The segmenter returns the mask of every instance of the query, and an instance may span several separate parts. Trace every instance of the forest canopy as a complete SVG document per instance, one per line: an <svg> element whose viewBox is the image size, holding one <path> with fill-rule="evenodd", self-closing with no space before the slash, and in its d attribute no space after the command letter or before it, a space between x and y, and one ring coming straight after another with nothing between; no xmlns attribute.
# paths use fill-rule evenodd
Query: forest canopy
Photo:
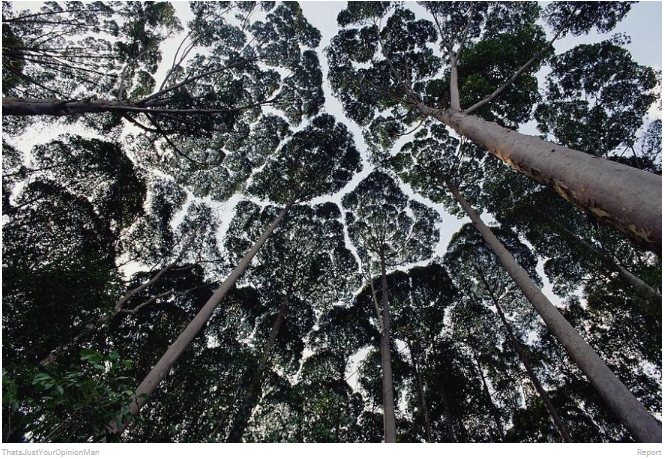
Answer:
<svg viewBox="0 0 665 459"><path fill-rule="evenodd" d="M662 173L661 72L635 59L627 47L632 38L616 28L641 5L631 2L362 2L319 4L336 9L335 17L315 19L309 5L292 2L73 2L2 3L2 442L662 442Z"/></svg>

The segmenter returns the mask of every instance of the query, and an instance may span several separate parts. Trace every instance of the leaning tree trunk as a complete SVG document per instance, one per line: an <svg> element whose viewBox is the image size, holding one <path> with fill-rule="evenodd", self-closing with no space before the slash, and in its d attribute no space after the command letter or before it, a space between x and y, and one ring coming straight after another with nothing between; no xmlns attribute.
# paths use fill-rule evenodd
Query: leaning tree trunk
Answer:
<svg viewBox="0 0 665 459"><path fill-rule="evenodd" d="M573 442L573 441L567 429L560 418L547 392L542 385L531 364L521 344L513 332L512 328L508 322L502 309L499 301L491 290L489 284L480 269L477 269L483 283L488 290L490 296L513 347L521 361L529 377L545 406L559 434L564 442Z"/></svg>
<svg viewBox="0 0 665 459"><path fill-rule="evenodd" d="M512 331L500 307L497 302L497 308L502 322L511 340L513 346L526 370L531 381L546 407L549 414L563 441L566 442L573 442L573 441L567 429L560 418L547 392L543 387L532 366L524 350Z"/></svg>
<svg viewBox="0 0 665 459"><path fill-rule="evenodd" d="M567 228L558 225L567 237L580 245L599 258L604 265L611 270L615 271L622 279L637 288L637 289L646 293L658 300L662 300L662 294L656 289L652 287L618 263L609 255L603 252L588 242L584 240Z"/></svg>
<svg viewBox="0 0 665 459"><path fill-rule="evenodd" d="M392 371L391 360L390 333L390 314L388 298L388 292L385 259L382 252L381 255L382 291L383 321L383 332L381 338L382 378L382 388L383 392L382 396L384 408L384 439L385 443L392 443L396 442L396 428L395 423L394 400Z"/></svg>
<svg viewBox="0 0 665 459"><path fill-rule="evenodd" d="M446 180L447 186L463 208L482 237L520 289L542 318L550 331L554 334L618 418L628 429L636 440L642 442L661 442L662 436L661 426L619 380L596 353L562 315L529 277L525 270L518 264L510 253L482 221L479 215L468 203L453 184Z"/></svg>
<svg viewBox="0 0 665 459"><path fill-rule="evenodd" d="M129 411L134 417L146 403L149 397L176 362L194 338L198 334L227 293L235 284L238 278L243 274L258 251L283 219L295 200L295 198L285 206L271 224L263 233L248 252L240 261L237 266L208 301L171 346L167 350L161 358L141 383L136 390ZM130 420L126 420L119 424L114 422L107 426L108 433L120 435L129 424Z"/></svg>
<svg viewBox="0 0 665 459"><path fill-rule="evenodd" d="M473 348L471 346L471 356L476 367L476 370L480 376L484 394L490 407L490 409L495 425L497 433L497 437L501 442L505 442L505 437L503 424L501 420L501 416L497 407L494 403L480 363ZM471 336L470 328L466 326L468 336Z"/></svg>
<svg viewBox="0 0 665 459"><path fill-rule="evenodd" d="M617 228L646 248L655 252L660 256L662 243L662 178L657 175L545 141L535 137L526 135L456 110L439 110L416 101L412 101L422 115L430 116L451 127L460 134L485 147L491 154L540 183L551 187L562 196L602 222Z"/></svg>
<svg viewBox="0 0 665 459"><path fill-rule="evenodd" d="M254 378L250 387L242 403L238 414L233 423L227 442L236 443L241 441L248 424L253 409L257 404L260 398L264 372L266 370L271 351L284 320L285 315L288 308L288 293L283 296L281 307L273 324Z"/></svg>

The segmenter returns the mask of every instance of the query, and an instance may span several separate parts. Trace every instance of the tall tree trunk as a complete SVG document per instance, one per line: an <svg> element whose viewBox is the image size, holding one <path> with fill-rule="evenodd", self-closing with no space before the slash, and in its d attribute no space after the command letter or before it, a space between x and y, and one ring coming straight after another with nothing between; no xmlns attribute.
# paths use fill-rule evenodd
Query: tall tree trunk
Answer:
<svg viewBox="0 0 665 459"><path fill-rule="evenodd" d="M131 415L137 415L140 410L155 389L174 365L190 343L203 327L227 293L235 284L238 278L243 274L258 251L282 220L295 200L289 202L241 260L233 271L169 348L136 389L130 408ZM121 434L126 428L130 421L125 421L121 424L112 423L106 428L110 434Z"/></svg>
<svg viewBox="0 0 665 459"><path fill-rule="evenodd" d="M457 110L461 110L458 80L458 70L457 63L455 58L453 58L451 63L450 84L450 94L451 108Z"/></svg>
<svg viewBox="0 0 665 459"><path fill-rule="evenodd" d="M260 398L264 373L266 369L271 352L284 319L288 306L288 292L283 297L281 307L273 324L269 335L253 381L242 403L238 414L232 426L227 442L237 443L241 441L248 424L253 409L257 404Z"/></svg>
<svg viewBox="0 0 665 459"><path fill-rule="evenodd" d="M505 442L505 436L504 429L499 411L494 403L485 378L483 370L473 348L471 348L471 355L482 383L484 393L487 399L497 432L497 437L501 442ZM467 325L467 331L470 337L471 333L469 327Z"/></svg>
<svg viewBox="0 0 665 459"><path fill-rule="evenodd" d="M602 222L615 227L643 246L655 252L660 256L662 243L662 178L657 175L545 141L533 136L528 136L471 115L467 115L455 110L439 110L412 100L422 115L430 116L451 127L460 134L484 146L490 153L538 182L551 187L559 194Z"/></svg>
<svg viewBox="0 0 665 459"><path fill-rule="evenodd" d="M618 418L628 429L636 440L642 442L661 442L662 434L661 427L645 408L618 379L597 354L561 314L530 278L524 269L518 264L510 253L482 221L479 215L468 203L452 183L446 181L447 186L470 218L472 222L490 248L495 254L508 273L545 322L550 331L554 334Z"/></svg>
<svg viewBox="0 0 665 459"><path fill-rule="evenodd" d="M423 421L426 437L426 441L431 444L432 440L432 434L427 405L424 391L424 387L415 352L410 340L407 340L407 344L410 354L416 382L416 389L423 416Z"/></svg>
<svg viewBox="0 0 665 459"><path fill-rule="evenodd" d="M392 443L396 442L396 429L394 407L394 397L391 358L390 333L390 314L388 298L388 293L385 258L382 250L381 257L382 293L383 319L383 332L381 338L382 376L382 388L383 392L382 396L384 408L384 439L385 443Z"/></svg>
<svg viewBox="0 0 665 459"><path fill-rule="evenodd" d="M480 276L483 283L487 289L503 325L508 335L512 345L519 357L529 377L545 406L551 418L561 437L564 442L572 442L573 440L559 416L547 392L543 387L530 362L521 344L513 332L512 328L508 322L502 309L499 301L492 291L481 269L476 268Z"/></svg>
<svg viewBox="0 0 665 459"><path fill-rule="evenodd" d="M37 115L64 116L75 114L125 111L132 107L131 102L111 100L71 100L49 99L33 99L3 98L2 103L2 116L33 116Z"/></svg>
<svg viewBox="0 0 665 459"><path fill-rule="evenodd" d="M571 437L565 426L559 416L547 392L543 387L538 378L523 348L513 333L511 328L506 319L500 306L496 306L503 324L510 338L514 348L518 355L528 374L530 379L544 403L549 414L563 441L566 442L573 442Z"/></svg>

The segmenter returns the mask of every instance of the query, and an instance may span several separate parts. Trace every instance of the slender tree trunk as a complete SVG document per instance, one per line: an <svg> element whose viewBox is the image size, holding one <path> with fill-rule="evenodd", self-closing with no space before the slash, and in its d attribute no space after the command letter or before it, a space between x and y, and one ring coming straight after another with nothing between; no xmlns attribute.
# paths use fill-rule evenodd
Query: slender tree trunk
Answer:
<svg viewBox="0 0 665 459"><path fill-rule="evenodd" d="M243 274L258 251L282 220L296 199L294 199L283 208L276 218L259 238L248 252L240 261L238 265L179 336L140 384L136 390L130 408L130 413L136 415L145 404L152 393L176 362L194 338L201 330L227 293L235 284L238 278ZM110 434L121 434L126 428L130 421L125 421L121 424L112 423L106 428Z"/></svg>
<svg viewBox="0 0 665 459"><path fill-rule="evenodd" d="M66 353L70 350L79 346L82 341L114 319L123 309L126 303L137 294L153 285L168 271L176 266L180 261L193 242L194 238L194 232L184 245L177 257L172 262L165 266L146 282L130 290L117 301L112 311L99 317L93 322L86 325L71 339L55 348L44 358L39 362L42 366L47 367L53 364L58 358Z"/></svg>
<svg viewBox="0 0 665 459"><path fill-rule="evenodd" d="M662 293L649 285L641 279L633 274L628 270L615 261L612 257L606 254L578 236L567 228L554 222L564 233L567 237L580 245L599 258L604 265L611 270L615 271L621 278L638 289L644 291L658 300L662 300Z"/></svg>
<svg viewBox="0 0 665 459"><path fill-rule="evenodd" d="M238 414L232 426L227 442L237 443L241 441L248 424L252 411L260 399L264 373L266 369L271 352L284 319L288 306L288 294L284 294L281 307L273 324L264 349L261 359L257 368L255 377L242 403Z"/></svg>
<svg viewBox="0 0 665 459"><path fill-rule="evenodd" d="M618 418L628 429L636 440L642 442L661 442L662 434L661 427L645 408L618 379L597 354L559 312L507 250L481 220L479 215L468 203L453 184L446 181L447 186L470 218L476 228L514 281L545 322L550 331L554 334Z"/></svg>
<svg viewBox="0 0 665 459"><path fill-rule="evenodd" d="M414 101L421 114L432 117L451 127L460 134L485 147L490 153L538 182L551 187L559 194L599 220L618 229L646 248L655 251L660 257L662 242L662 178L657 175L545 141L533 136L528 136L471 115L467 115L455 110L439 110Z"/></svg>
<svg viewBox="0 0 665 459"><path fill-rule="evenodd" d="M120 108L130 106L131 102L110 100L72 100L50 99L33 99L3 98L2 103L2 116L33 116L38 115L61 116L84 113L94 113L124 111Z"/></svg>
<svg viewBox="0 0 665 459"><path fill-rule="evenodd" d="M424 386L422 380L422 376L419 369L413 347L409 339L407 340L407 344L410 354L416 382L416 389L423 416L423 421L426 437L426 441L430 444L432 441L432 434L427 405L424 390Z"/></svg>
<svg viewBox="0 0 665 459"><path fill-rule="evenodd" d="M497 309L503 324L511 340L512 344L527 372L533 384L541 398L551 418L561 437L564 442L573 442L571 437L565 426L559 416L547 392L543 387L538 378L524 350L512 331L500 307L497 302Z"/></svg>
<svg viewBox="0 0 665 459"><path fill-rule="evenodd" d="M502 309L499 301L490 288L489 284L481 270L477 268L479 274L483 283L487 289L503 325L508 335L512 345L519 357L531 381L542 400L551 418L561 437L564 442L573 442L571 437L565 426L559 416L547 392L542 385L531 364L521 344L513 332L512 328L508 322Z"/></svg>
<svg viewBox="0 0 665 459"><path fill-rule="evenodd" d="M458 69L457 65L456 58L453 58L451 63L450 86L450 92L451 108L455 110L461 110L458 80Z"/></svg>
<svg viewBox="0 0 665 459"><path fill-rule="evenodd" d="M385 443L392 443L396 442L396 431L394 407L394 399L391 357L390 334L390 314L388 298L388 292L385 259L381 252L382 292L383 320L383 332L381 338L381 347L382 367L383 373L382 378L382 382L384 413L384 439Z"/></svg>
<svg viewBox="0 0 665 459"><path fill-rule="evenodd" d="M472 360L473 359L477 371L481 379L484 394L486 396L495 425L497 433L497 437L501 442L505 442L505 438L504 429L499 411L494 403L481 366L479 360L471 347ZM467 326L467 333L470 335L470 330Z"/></svg>

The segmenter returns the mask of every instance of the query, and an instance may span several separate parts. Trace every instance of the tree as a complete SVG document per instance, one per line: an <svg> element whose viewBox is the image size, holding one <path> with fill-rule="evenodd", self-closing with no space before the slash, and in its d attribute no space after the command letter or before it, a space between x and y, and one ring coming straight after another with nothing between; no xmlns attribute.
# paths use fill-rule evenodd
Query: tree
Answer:
<svg viewBox="0 0 665 459"><path fill-rule="evenodd" d="M153 75L161 58L160 44L173 33L182 30L172 5L166 2L129 2L122 4L107 2L82 3L70 2L44 4L37 13L26 10L15 13L7 1L3 6L3 96L18 98L88 98L106 97L112 91L116 91L119 99L124 98L124 93L137 95L150 90L154 84Z"/></svg>
<svg viewBox="0 0 665 459"><path fill-rule="evenodd" d="M661 435L660 426L644 407L619 380L588 344L542 293L512 256L484 224L476 211L471 208L454 186L450 189L468 214L477 229L513 279L517 283L524 294L541 316L549 328L559 339L608 404L627 427L635 438L641 441L656 441ZM602 379L598 376L602 374Z"/></svg>
<svg viewBox="0 0 665 459"><path fill-rule="evenodd" d="M3 116L24 116L39 115L62 116L89 113L109 114L117 121L122 117L146 131L154 142L160 141L180 156L190 157L177 146L180 141L218 135L218 139L242 133L261 114L263 105L282 110L293 123L316 114L323 103L321 76L317 56L311 49L319 45L320 33L306 21L297 3L283 3L276 7L270 3L191 3L195 17L166 77L158 88L153 80L143 81L139 77L140 89L127 92L121 76L116 100L105 97L93 99L54 98L3 98ZM182 66L190 52L200 45L208 52L191 57L186 68ZM264 21L251 19L256 9L267 13ZM277 69L287 70L288 76L282 77Z"/></svg>
<svg viewBox="0 0 665 459"><path fill-rule="evenodd" d="M446 328L444 321L447 310L457 293L446 270L439 264L433 263L425 267L414 267L406 273L398 271L389 275L387 281L391 296L395 339L405 343L409 356L411 375L416 394L409 394L409 403L425 433L424 437L427 442L433 442L437 437L450 441L455 441L451 405L453 401L448 394L451 388L445 381L444 372L438 368L444 358L440 355L439 348L444 341L440 335L442 329ZM437 426L441 410L443 412L446 434L438 437ZM435 416L429 416L430 411L434 412Z"/></svg>
<svg viewBox="0 0 665 459"><path fill-rule="evenodd" d="M463 197L454 181L468 182L457 171L467 172L457 164L461 161L439 159L444 153L453 158L452 151L457 150L458 142L445 136L441 139L434 137L422 141L429 147L413 156L404 155L395 157L393 163L401 175L407 180L413 177L421 177L413 183L419 189L434 199L442 195L441 188L448 189L506 270L532 305L589 378L608 404L636 438L658 438L659 431L657 423L644 407L616 377L598 355L571 326L547 298L506 248L483 222L479 214ZM424 168L428 180L410 169L414 163ZM414 149L414 144L408 144L403 147L407 151ZM476 171L471 166L468 173L473 177ZM597 375L604 374L602 381ZM440 145L438 150L432 146ZM615 385L615 389L608 388Z"/></svg>
<svg viewBox="0 0 665 459"><path fill-rule="evenodd" d="M445 258L448 264L455 267L458 288L465 293L468 302L476 302L480 308L486 307L481 303L488 298L490 307L494 307L496 315L498 315L505 332L505 338L493 337L492 342L509 342L521 362L546 409L562 440L566 442L572 442L572 438L553 404L548 392L544 388L525 349L510 322L516 322L530 331L537 327L528 324L529 318L524 319L525 314L523 300L516 292L508 275L496 262L496 258L492 255L480 236L468 223L454 237ZM535 269L536 259L525 246L520 243L517 237L509 232L493 229L492 232L501 238L504 245L510 247L512 252L520 261L520 265L528 269L531 276L538 279ZM511 304L511 316L518 315L517 319L507 319L504 308Z"/></svg>
<svg viewBox="0 0 665 459"><path fill-rule="evenodd" d="M370 282L374 282L372 273L377 267L381 274L382 310L380 321L381 336L382 387L384 411L384 437L386 442L396 441L390 343L390 315L387 279L387 268L408 262L413 262L430 257L436 238L434 224L439 218L433 210L415 201L409 201L389 176L382 172L375 171L358 184L355 189L344 197L343 202L344 207L353 211L346 214L346 218L350 236L358 250L360 256L370 273Z"/></svg>
<svg viewBox="0 0 665 459"><path fill-rule="evenodd" d="M299 201L340 190L359 167L359 154L354 145L351 136L341 124L335 122L334 118L328 115L321 115L313 120L311 124L288 140L271 160L254 178L250 191L254 191L260 197L267 197L284 206L272 222L255 242L226 279L160 359L136 390L130 409L131 414L136 415L151 394L193 339L200 331L224 297L248 267L250 262L268 238L282 221L291 207ZM112 434L120 434L130 424L127 419L110 425L108 430ZM267 182L271 186L261 186Z"/></svg>
<svg viewBox="0 0 665 459"><path fill-rule="evenodd" d="M662 333L660 246L648 232L660 227L661 122L640 126L658 99L659 73L633 62L623 34L558 54L552 46L560 37L611 31L632 7L630 2L555 2L542 7L534 2L354 2L339 6L338 28L326 51L330 86L364 137L364 147L356 149L352 129L322 111L325 86L317 52L322 37L296 2L191 2L191 19L181 25L171 2L49 2L30 7L3 3L3 421L3 441L256 442L456 442L659 441L660 423L650 416L661 411ZM463 229L449 241L436 242L456 217ZM535 119L542 134L540 140L516 133ZM541 276L561 299L548 300L541 291ZM177 42L165 63L167 39Z"/></svg>
<svg viewBox="0 0 665 459"><path fill-rule="evenodd" d="M295 206L291 208L288 216L277 231L267 242L255 260L255 264L248 272L245 280L258 287L262 291L267 309L259 320L256 332L260 359L252 380L245 392L242 407L235 420L227 441L234 442L241 441L254 407L259 403L265 378L264 373L277 363L282 373L291 374L296 372L304 347L304 340L314 324L315 310L324 311L349 296L357 270L356 261L344 244L343 226L339 221L341 213L335 204L325 203L313 207ZM252 230L273 220L278 209L270 207L259 212L258 206L245 202L239 204L239 208L227 234L226 246L235 259L243 253L256 237Z"/></svg>
<svg viewBox="0 0 665 459"><path fill-rule="evenodd" d="M606 157L621 145L631 145L647 111L658 99L652 91L657 83L656 73L650 68L636 64L626 50L608 40L594 45L581 45L553 59L551 72L547 78L545 102L537 106L536 115L540 131L553 134L558 143L597 156Z"/></svg>
<svg viewBox="0 0 665 459"><path fill-rule="evenodd" d="M450 4L428 3L424 5L431 13L436 24L418 18L408 9L385 2L368 5L359 2L350 4L337 18L341 29L327 50L331 84L350 118L374 132L382 128L401 134L423 119L433 118L454 129L460 134L485 147L488 152L537 181L553 188L562 196L602 222L613 226L651 250L660 253L662 224L660 206L662 184L660 177L612 162L591 157L585 153L518 133L505 126L521 120L510 110L501 110L506 91L520 78L538 69L531 64L542 61L543 52L517 59L507 51L507 65L501 68L504 83L493 93L467 109L462 111L459 74L465 74L464 57L481 47L497 44L496 40L525 33L529 40L541 43L526 50L537 49L542 43L542 32L535 23L538 15L531 4L507 7L501 3L477 5L471 2ZM626 14L630 6L602 2L574 4L553 3L544 14L556 32L555 38L566 33L580 34L589 31L597 22L604 31ZM499 125L470 113L488 104L493 107L492 118L498 117ZM439 78L442 61L448 64L449 92L445 92L446 83ZM438 42L444 52L444 58L437 57L429 46ZM473 82L488 80L481 75L470 73L465 77ZM381 136L384 145L390 142L390 136ZM383 114L386 110L391 112L387 120ZM520 87L516 94L524 93L525 88ZM513 49L504 45L501 51Z"/></svg>

